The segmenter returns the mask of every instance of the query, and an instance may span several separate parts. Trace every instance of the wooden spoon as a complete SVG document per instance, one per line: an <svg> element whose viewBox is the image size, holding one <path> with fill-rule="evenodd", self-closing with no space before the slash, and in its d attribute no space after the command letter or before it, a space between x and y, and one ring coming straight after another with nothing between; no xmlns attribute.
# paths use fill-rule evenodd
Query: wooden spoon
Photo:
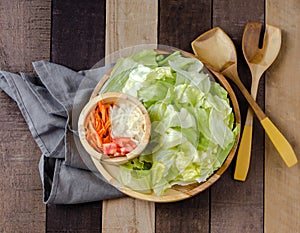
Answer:
<svg viewBox="0 0 300 233"><path fill-rule="evenodd" d="M263 38L263 42L261 48L259 46L259 42L261 34L262 27L262 23L258 22L252 22L247 24L244 30L242 42L242 46L244 57L247 62L250 69L252 75L251 94L254 99L256 99L257 93L258 88L260 79L263 73L269 68L276 58L279 52L281 44L281 31L279 28L266 24L266 26ZM250 163L251 149L252 140L253 122L253 112L250 107L248 110L244 128L238 152L235 173L234 178L240 180L245 181L248 171Z"/></svg>
<svg viewBox="0 0 300 233"><path fill-rule="evenodd" d="M272 142L286 164L289 168L297 163L297 159L292 147L286 139L278 129L265 114L258 105L243 84L238 75L237 68L237 59L235 46L227 34L220 28L216 27L199 36L199 37L192 42L192 47L196 57L206 65L215 70L214 74L227 76L229 78L236 84L247 100L266 132ZM237 166L239 170L247 169L248 165L243 164L246 160L242 158L246 154L239 154L237 160ZM239 180L243 180L243 177L239 176L240 172L239 171L235 173L235 179Z"/></svg>

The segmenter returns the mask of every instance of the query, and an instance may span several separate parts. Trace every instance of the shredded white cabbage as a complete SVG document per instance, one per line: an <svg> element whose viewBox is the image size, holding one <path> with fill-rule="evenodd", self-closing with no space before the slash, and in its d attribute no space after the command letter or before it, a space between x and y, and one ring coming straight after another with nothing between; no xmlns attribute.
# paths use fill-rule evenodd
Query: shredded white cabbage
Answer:
<svg viewBox="0 0 300 233"><path fill-rule="evenodd" d="M110 115L111 125L111 134L113 138L122 137L130 137L132 141L133 141L137 144L140 142L142 137L145 132L145 127L141 111L135 105L131 104L121 103L116 104L112 107Z"/></svg>

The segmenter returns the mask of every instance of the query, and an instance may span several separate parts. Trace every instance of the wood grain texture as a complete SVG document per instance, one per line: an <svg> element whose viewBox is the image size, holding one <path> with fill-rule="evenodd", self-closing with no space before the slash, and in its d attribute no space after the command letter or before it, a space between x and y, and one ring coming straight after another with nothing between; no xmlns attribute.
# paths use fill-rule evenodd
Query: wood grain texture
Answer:
<svg viewBox="0 0 300 233"><path fill-rule="evenodd" d="M106 11L107 11L106 18L106 56L118 50L128 47L143 44L157 44L157 19L158 5L157 0L153 0L149 1L145 0L129 0L125 1L117 0L111 0L107 2Z"/></svg>
<svg viewBox="0 0 300 233"><path fill-rule="evenodd" d="M210 227L209 208L209 194L210 192L208 188L207 190L189 199L180 202L160 204L156 204L156 233L164 233L173 232L171 233L180 232L190 232L205 233L209 232Z"/></svg>
<svg viewBox="0 0 300 233"><path fill-rule="evenodd" d="M45 215L46 209L42 201L42 185L39 177L38 164L41 152L36 145L20 112L16 104L0 89L0 167L1 165L0 174L0 232L36 232L40 233L45 231ZM39 0L31 1L16 1L6 0L0 2L0 69L13 72L32 72L31 62L35 60L49 58L50 38L50 22L51 2Z"/></svg>
<svg viewBox="0 0 300 233"><path fill-rule="evenodd" d="M191 42L204 32L210 29L211 25L211 1L174 1L160 0L159 23L159 35L158 40L160 44L172 46L191 52ZM156 204L156 232L160 233L161 232L167 233L168 232L209 232L209 225L210 221L209 216L209 199L210 191L207 190L190 199L176 203L164 204Z"/></svg>
<svg viewBox="0 0 300 233"><path fill-rule="evenodd" d="M85 69L89 69L105 56L105 10L106 0L90 0L86 1L76 0L68 0L66 1L52 0L53 7L52 16L52 45L51 54L52 60L58 63L69 67L76 70Z"/></svg>
<svg viewBox="0 0 300 233"><path fill-rule="evenodd" d="M91 68L97 62L104 57L105 47L105 0L72 1L74 0L63 1L53 0L52 4L52 40L51 53L53 62L62 64L76 70ZM101 220L102 202L95 202L93 203L57 206L53 205L47 205L47 232L101 232Z"/></svg>
<svg viewBox="0 0 300 233"><path fill-rule="evenodd" d="M300 134L299 129L300 125L299 121L300 117L300 92L299 94L300 84L298 74L300 71L300 47L299 42L300 32L298 26L300 22L300 2L296 0L278 1L280 0L266 0L266 22L282 29L282 44L279 56L271 68L267 71L266 80L266 112L291 143L299 160L300 150L300 145L299 140ZM290 233L295 232L299 232L300 226L300 163L289 169L284 163L270 141L266 138L265 188L265 233L276 232L285 232Z"/></svg>
<svg viewBox="0 0 300 233"><path fill-rule="evenodd" d="M211 189L211 232L263 232L263 199L264 155L264 133L261 126L258 123L257 119L254 120L253 141L250 168L246 182L238 182L233 180L233 176L235 164L233 163L226 173L224 173L220 180ZM264 22L264 0L247 1L229 0L215 0L213 3L213 27L220 26L233 40L236 46L238 55L238 65L240 77L246 86L249 88L251 81L250 73L242 55L241 40L246 22L253 21L257 21ZM236 88L236 93L239 100L242 116L244 120L245 118L248 104ZM264 106L264 77L261 81L258 92L257 100L262 109Z"/></svg>
<svg viewBox="0 0 300 233"><path fill-rule="evenodd" d="M160 0L159 23L159 36L158 40L160 44L171 46L190 52L192 52L191 43L198 36L211 28L211 13L211 1L202 0L200 1L191 0L193 1L185 0L181 1L171 0Z"/></svg>
<svg viewBox="0 0 300 233"><path fill-rule="evenodd" d="M128 1L114 0L107 2L106 11L106 56L108 56L112 53L130 46L145 44L157 44L157 18L158 4L157 0L130 0ZM102 219L103 233L128 232L155 232L155 208L154 203L142 201L127 197L122 199L104 201L103 206Z"/></svg>
<svg viewBox="0 0 300 233"><path fill-rule="evenodd" d="M106 201L103 202L103 224L102 233L124 233L139 232L148 233L155 232L154 226L155 218L155 204L151 203L126 197L124 198Z"/></svg>
<svg viewBox="0 0 300 233"><path fill-rule="evenodd" d="M75 232L82 233L86 232L93 233L97 233L101 232L101 203L97 202L93 202L91 203L71 205L47 205L47 222L46 226L47 232Z"/></svg>
<svg viewBox="0 0 300 233"><path fill-rule="evenodd" d="M21 71L26 72L31 72L33 69L30 62L49 58L50 32L50 23L51 25L50 16L51 0L44 0L46 1L38 0L31 1L21 0L3 0L0 4L0 10L1 14L0 21L0 30L1 34L0 43L0 69L4 70L8 70L12 72L17 72Z"/></svg>

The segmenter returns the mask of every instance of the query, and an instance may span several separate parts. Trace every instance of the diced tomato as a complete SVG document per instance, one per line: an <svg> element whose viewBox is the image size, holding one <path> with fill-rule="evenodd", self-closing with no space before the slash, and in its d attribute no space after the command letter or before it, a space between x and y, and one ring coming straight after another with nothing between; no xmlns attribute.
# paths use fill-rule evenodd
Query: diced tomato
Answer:
<svg viewBox="0 0 300 233"><path fill-rule="evenodd" d="M126 149L124 147L120 149L120 153L123 155L127 155L125 154L128 153L128 151L126 151Z"/></svg>
<svg viewBox="0 0 300 233"><path fill-rule="evenodd" d="M135 147L130 144L126 144L123 148L122 146L123 152L127 153L133 150Z"/></svg>
<svg viewBox="0 0 300 233"><path fill-rule="evenodd" d="M109 143L103 143L103 145L102 145L104 153L109 156L116 157L123 156L130 152L136 148L136 144L128 137L119 137L117 138L113 138L113 142Z"/></svg>
<svg viewBox="0 0 300 233"><path fill-rule="evenodd" d="M114 155L117 151L117 144L113 142L111 143L105 143L101 146L103 146L103 150L106 155Z"/></svg>
<svg viewBox="0 0 300 233"><path fill-rule="evenodd" d="M121 148L125 148L125 150L127 153L131 151L135 148L136 148L136 146L135 142L134 142L128 137L116 137L118 138L113 138L113 142L114 142Z"/></svg>
<svg viewBox="0 0 300 233"><path fill-rule="evenodd" d="M123 147L125 144L130 142L132 140L128 137L115 137L117 138L113 138L113 142L114 142L121 147Z"/></svg>
<svg viewBox="0 0 300 233"><path fill-rule="evenodd" d="M112 156L115 157L121 157L125 155L126 154L119 153L121 152L117 152Z"/></svg>

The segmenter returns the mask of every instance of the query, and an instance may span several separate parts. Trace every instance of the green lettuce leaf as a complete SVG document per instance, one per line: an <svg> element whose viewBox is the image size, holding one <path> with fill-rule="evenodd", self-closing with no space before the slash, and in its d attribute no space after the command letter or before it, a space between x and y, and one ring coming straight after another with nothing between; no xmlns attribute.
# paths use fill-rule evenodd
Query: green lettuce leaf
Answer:
<svg viewBox="0 0 300 233"><path fill-rule="evenodd" d="M208 179L224 162L228 154L234 145L236 136L240 128L234 128L234 118L227 91L219 84L213 81L205 71L203 64L197 59L183 57L179 52L175 52L170 55L159 55L153 50L142 50L130 57L120 59L116 64L109 80L102 91L119 91L137 97L145 106L149 114L151 122L151 138L146 148L139 157L125 164L120 166L120 180L124 185L140 192L148 193L153 192L159 196L174 184L186 185L196 182L202 182Z"/></svg>

